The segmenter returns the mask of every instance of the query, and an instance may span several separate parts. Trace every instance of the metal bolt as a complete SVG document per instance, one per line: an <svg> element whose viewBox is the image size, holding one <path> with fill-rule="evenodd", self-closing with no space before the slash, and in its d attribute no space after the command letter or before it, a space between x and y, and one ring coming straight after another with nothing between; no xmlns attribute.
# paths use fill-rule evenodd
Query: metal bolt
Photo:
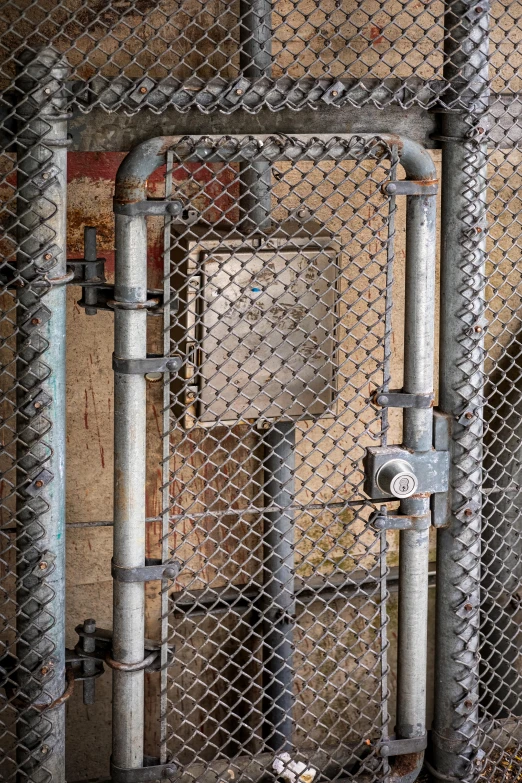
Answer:
<svg viewBox="0 0 522 783"><path fill-rule="evenodd" d="M243 93L243 89L239 88L235 90L237 95L242 95Z"/></svg>
<svg viewBox="0 0 522 783"><path fill-rule="evenodd" d="M478 226L475 229L476 233L481 234L483 230L482 227Z"/></svg>
<svg viewBox="0 0 522 783"><path fill-rule="evenodd" d="M467 612L472 611L473 607L471 603L466 603L464 608L465 608Z"/></svg>
<svg viewBox="0 0 522 783"><path fill-rule="evenodd" d="M333 90L331 93L331 94L333 97L337 97L338 96L338 92L337 90Z"/></svg>
<svg viewBox="0 0 522 783"><path fill-rule="evenodd" d="M42 407L42 403L38 401L37 400L34 404L34 408L37 410L41 408Z"/></svg>
<svg viewBox="0 0 522 783"><path fill-rule="evenodd" d="M472 412L469 411L465 413L465 418L468 420L470 420L474 417Z"/></svg>
<svg viewBox="0 0 522 783"><path fill-rule="evenodd" d="M483 331L481 326L475 326L475 329L474 329L476 333L481 333Z"/></svg>
<svg viewBox="0 0 522 783"><path fill-rule="evenodd" d="M45 561L43 561L39 563L39 569L42 570L42 571L47 569L48 565L49 564Z"/></svg>
<svg viewBox="0 0 522 783"><path fill-rule="evenodd" d="M188 392L186 398L188 402L190 402L194 401L196 399L196 395L192 392Z"/></svg>
<svg viewBox="0 0 522 783"><path fill-rule="evenodd" d="M383 406L387 404L389 400L387 395L382 394L378 396L377 400L377 404Z"/></svg>
<svg viewBox="0 0 522 783"><path fill-rule="evenodd" d="M44 93L47 94L51 94L51 89L50 87L47 87L44 89Z"/></svg>
<svg viewBox="0 0 522 783"><path fill-rule="evenodd" d="M147 93L148 90L147 89L145 86L143 86L139 89L140 93L144 94Z"/></svg>
<svg viewBox="0 0 522 783"><path fill-rule="evenodd" d="M33 325L37 325L41 323L41 319L40 319L36 317L31 319L31 324Z"/></svg>
<svg viewBox="0 0 522 783"><path fill-rule="evenodd" d="M37 480L35 483L35 487L37 488L41 488L44 486L44 482L41 480Z"/></svg>
<svg viewBox="0 0 522 783"><path fill-rule="evenodd" d="M53 662L51 661L46 664L43 665L40 671L42 675L45 675L49 673L53 668Z"/></svg>
<svg viewBox="0 0 522 783"><path fill-rule="evenodd" d="M96 664L92 659L83 661L83 675L91 679L85 679L83 683L83 702L88 705L95 703L96 688L95 681L92 677L95 673L96 669ZM82 632L93 635L88 637L84 636L81 637L81 644L83 651L87 654L93 653L96 648L96 641L94 637L96 630L96 621L92 618L84 620Z"/></svg>
<svg viewBox="0 0 522 783"><path fill-rule="evenodd" d="M40 751L42 755L47 755L49 752L49 747L46 745L42 745Z"/></svg>
<svg viewBox="0 0 522 783"><path fill-rule="evenodd" d="M164 768L163 773L163 774L166 778L173 777L177 774L177 770L176 767L172 767L168 766Z"/></svg>
<svg viewBox="0 0 522 783"><path fill-rule="evenodd" d="M173 565L172 565L165 568L163 574L165 578L170 579L174 579L176 578L178 573L178 569Z"/></svg>
<svg viewBox="0 0 522 783"><path fill-rule="evenodd" d="M50 252L44 254L44 259L47 260L51 260L53 256L52 257L52 253L48 253Z"/></svg>
<svg viewBox="0 0 522 783"><path fill-rule="evenodd" d="M50 175L48 172L44 172L42 175L42 179L46 180L49 179Z"/></svg>
<svg viewBox="0 0 522 783"><path fill-rule="evenodd" d="M388 194L394 194L397 190L397 186L396 184L392 182L393 183L388 183L386 187L386 190Z"/></svg>
<svg viewBox="0 0 522 783"><path fill-rule="evenodd" d="M262 429L265 430L269 430L271 425L270 422L266 421L262 423Z"/></svg>
<svg viewBox="0 0 522 783"><path fill-rule="evenodd" d="M473 513L472 509L468 508L466 510L465 508L464 514L466 517L470 517L474 514Z"/></svg>
<svg viewBox="0 0 522 783"><path fill-rule="evenodd" d="M468 709L470 709L474 706L473 705L472 701L468 699L464 702L464 706Z"/></svg>

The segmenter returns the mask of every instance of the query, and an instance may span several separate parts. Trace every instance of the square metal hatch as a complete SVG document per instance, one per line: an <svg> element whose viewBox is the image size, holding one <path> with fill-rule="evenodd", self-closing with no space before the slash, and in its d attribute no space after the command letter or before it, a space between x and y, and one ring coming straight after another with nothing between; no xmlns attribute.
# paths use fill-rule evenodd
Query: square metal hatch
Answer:
<svg viewBox="0 0 522 783"><path fill-rule="evenodd" d="M202 424L235 422L248 419L301 418L315 417L327 414L334 398L336 338L336 287L338 272L338 247L329 236L297 236L286 233L281 236L221 241L217 239L190 243L187 272L194 291L187 308L187 335L189 344L193 345L194 364L189 370L193 391L197 393L196 419Z"/></svg>

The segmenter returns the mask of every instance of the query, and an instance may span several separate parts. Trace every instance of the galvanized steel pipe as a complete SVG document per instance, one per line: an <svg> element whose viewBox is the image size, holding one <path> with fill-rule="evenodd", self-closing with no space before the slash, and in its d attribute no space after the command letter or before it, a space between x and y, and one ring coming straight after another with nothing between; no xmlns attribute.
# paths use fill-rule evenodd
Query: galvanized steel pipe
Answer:
<svg viewBox="0 0 522 783"><path fill-rule="evenodd" d="M295 425L293 421L273 422L263 438L265 453L263 464L264 470L264 490L268 507L276 507L278 511L264 512L263 553L263 642L264 738L267 746L276 751L287 751L292 747L293 667L293 634L295 622L294 557L294 519Z"/></svg>

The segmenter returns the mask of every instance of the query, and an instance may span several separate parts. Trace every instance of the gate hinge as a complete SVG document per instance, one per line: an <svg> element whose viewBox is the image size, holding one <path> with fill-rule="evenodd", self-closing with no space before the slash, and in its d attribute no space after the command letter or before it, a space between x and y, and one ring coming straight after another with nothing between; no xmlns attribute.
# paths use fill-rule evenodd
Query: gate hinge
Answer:
<svg viewBox="0 0 522 783"><path fill-rule="evenodd" d="M417 737L404 739L397 739L393 736L382 741L379 746L380 755L384 757L392 757L417 753L424 751L427 747L427 742L428 736L426 731L423 735Z"/></svg>
<svg viewBox="0 0 522 783"><path fill-rule="evenodd" d="M174 580L179 573L181 566L179 562L164 563L161 559L149 558L145 558L145 566L133 568L126 568L118 566L111 560L111 575L116 581L129 583L130 582L146 582L167 579Z"/></svg>
<svg viewBox="0 0 522 783"><path fill-rule="evenodd" d="M133 672L138 671L155 672L172 665L174 658L174 650L173 646L167 646L165 660L162 661L162 648L165 649L161 643L150 639L144 639L144 655L143 660L133 663L122 662L114 659L112 650L113 634L111 630L97 628L95 620L90 619L75 628L80 640L72 650L66 650L66 663L74 668L75 679L84 680L84 703L89 704L94 703L94 679L101 675L104 670L103 663L107 664L111 668L121 672Z"/></svg>
<svg viewBox="0 0 522 783"><path fill-rule="evenodd" d="M379 530L396 529L402 530L415 529L423 529L431 524L436 527L442 527L448 524L449 518L450 423L450 418L438 411L433 412L433 447L430 451L420 452L413 452L401 446L368 447L364 461L365 480L364 491L371 500L380 501L403 499L416 495L430 495L431 515L411 516L400 514L390 514L384 505L372 517L372 522Z"/></svg>
<svg viewBox="0 0 522 783"><path fill-rule="evenodd" d="M115 300L115 285L106 282L105 271L106 258L97 256L97 231L95 227L86 226L84 230L84 259L67 259L67 266L72 276L68 283L72 285L80 285L82 289L82 298L76 303L85 310L86 315L95 315L98 310L113 311L118 308L123 309L145 309L151 315L161 315L164 307L164 295L162 289L148 289L147 294L147 301L142 303L128 303ZM172 299L169 304L171 311L177 311L177 299Z"/></svg>
<svg viewBox="0 0 522 783"><path fill-rule="evenodd" d="M382 190L384 194L392 196L426 196L438 194L438 180L414 181L416 180L394 180L383 183Z"/></svg>

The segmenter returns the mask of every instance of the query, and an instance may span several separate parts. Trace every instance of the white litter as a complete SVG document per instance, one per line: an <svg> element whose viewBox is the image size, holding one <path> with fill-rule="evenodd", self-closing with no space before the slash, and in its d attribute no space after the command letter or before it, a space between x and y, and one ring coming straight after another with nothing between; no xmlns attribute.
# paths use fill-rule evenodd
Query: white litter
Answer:
<svg viewBox="0 0 522 783"><path fill-rule="evenodd" d="M289 783L312 783L316 775L317 770L312 767L308 767L304 762L292 760L290 754L285 752L280 754L274 759L273 766L273 771Z"/></svg>

